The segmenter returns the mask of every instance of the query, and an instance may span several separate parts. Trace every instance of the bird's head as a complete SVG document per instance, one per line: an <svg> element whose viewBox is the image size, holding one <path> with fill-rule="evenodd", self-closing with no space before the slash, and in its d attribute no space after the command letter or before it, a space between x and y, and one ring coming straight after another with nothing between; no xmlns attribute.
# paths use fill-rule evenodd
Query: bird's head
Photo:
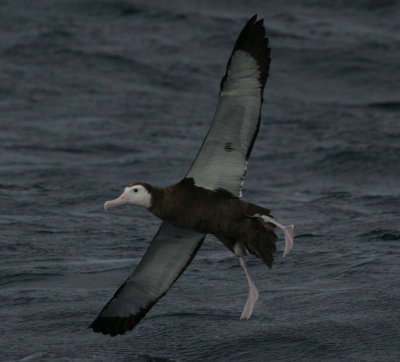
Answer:
<svg viewBox="0 0 400 362"><path fill-rule="evenodd" d="M150 191L141 183L134 183L136 184L131 184L124 188L124 192L116 199L104 202L104 209L107 210L108 208L117 206L125 204L131 204L141 206L147 208L151 208L152 198Z"/></svg>

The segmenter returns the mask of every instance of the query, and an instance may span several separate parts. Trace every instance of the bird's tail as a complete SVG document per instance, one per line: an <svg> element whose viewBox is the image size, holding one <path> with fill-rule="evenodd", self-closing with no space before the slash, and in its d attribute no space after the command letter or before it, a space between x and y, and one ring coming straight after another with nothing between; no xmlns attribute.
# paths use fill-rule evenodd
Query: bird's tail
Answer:
<svg viewBox="0 0 400 362"><path fill-rule="evenodd" d="M248 251L252 254L261 259L266 263L269 268L271 268L274 260L273 255L277 249L275 244L277 240L277 237L272 227L266 224L257 216L253 220L246 231L244 239L245 244Z"/></svg>

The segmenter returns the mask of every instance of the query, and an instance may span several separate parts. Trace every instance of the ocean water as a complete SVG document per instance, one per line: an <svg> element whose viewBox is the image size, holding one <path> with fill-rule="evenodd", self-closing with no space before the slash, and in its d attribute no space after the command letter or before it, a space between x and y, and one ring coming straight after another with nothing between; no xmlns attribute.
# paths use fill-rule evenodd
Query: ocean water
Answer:
<svg viewBox="0 0 400 362"><path fill-rule="evenodd" d="M400 361L400 131L399 114L400 2L395 0L325 1L187 1L37 0L1 0L0 11L0 361ZM111 339L86 328L137 264L161 222L142 209L128 206L103 213L102 202L117 196L126 184L140 180L163 186L180 180L188 170L207 131L216 106L219 83L237 35L248 18L255 13L264 18L272 49L272 61L262 114L262 126L250 160L243 197L271 209L279 222L296 224L296 244L289 257L282 258L282 235L273 269L269 271L261 261L249 257L249 265L261 294L253 316L248 322L238 319L247 296L247 283L238 261L216 240L208 237L190 266L162 300L132 332Z"/></svg>

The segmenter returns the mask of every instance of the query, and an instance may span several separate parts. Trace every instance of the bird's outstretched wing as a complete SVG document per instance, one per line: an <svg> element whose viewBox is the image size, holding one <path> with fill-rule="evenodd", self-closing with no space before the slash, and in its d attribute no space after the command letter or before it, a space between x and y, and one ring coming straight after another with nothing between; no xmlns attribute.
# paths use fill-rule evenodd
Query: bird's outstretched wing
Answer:
<svg viewBox="0 0 400 362"><path fill-rule="evenodd" d="M148 249L133 273L117 291L113 297L106 305L98 316L89 327L95 331L113 336L124 333L133 329L151 308L168 290L188 266L204 240L205 234L179 228L164 222L157 233Z"/></svg>
<svg viewBox="0 0 400 362"><path fill-rule="evenodd" d="M236 197L240 196L241 187L245 174L247 162L259 129L261 108L264 88L268 75L270 60L270 50L268 46L268 40L265 36L265 30L262 19L257 21L256 14L247 23L238 37L228 63L226 73L221 82L219 101L214 118L207 135L193 165L186 177L193 178L196 186L202 187L210 190L227 192Z"/></svg>
<svg viewBox="0 0 400 362"><path fill-rule="evenodd" d="M227 192L236 197L239 195L246 168L246 164L258 131L263 91L268 74L269 62L269 49L262 20L257 21L255 16L248 21L237 40L227 66L227 71L221 82L219 101L215 116L204 142L187 176L193 178L197 186L212 190ZM119 289L90 326L94 331L112 335L122 334L134 327L160 298L165 294L189 264L204 240L204 234L175 227L164 222L152 242L149 248L133 273Z"/></svg>

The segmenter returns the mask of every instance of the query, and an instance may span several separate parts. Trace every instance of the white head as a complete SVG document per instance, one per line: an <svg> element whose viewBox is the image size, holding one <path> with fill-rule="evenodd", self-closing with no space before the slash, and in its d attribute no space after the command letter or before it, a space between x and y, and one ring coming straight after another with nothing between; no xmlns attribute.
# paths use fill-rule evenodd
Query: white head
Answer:
<svg viewBox="0 0 400 362"><path fill-rule="evenodd" d="M143 184L138 183L136 184L132 184L125 187L124 191L117 199L106 201L104 205L104 209L107 210L108 208L118 206L124 204L131 204L141 206L147 208L151 207L152 199L151 193L146 188Z"/></svg>

